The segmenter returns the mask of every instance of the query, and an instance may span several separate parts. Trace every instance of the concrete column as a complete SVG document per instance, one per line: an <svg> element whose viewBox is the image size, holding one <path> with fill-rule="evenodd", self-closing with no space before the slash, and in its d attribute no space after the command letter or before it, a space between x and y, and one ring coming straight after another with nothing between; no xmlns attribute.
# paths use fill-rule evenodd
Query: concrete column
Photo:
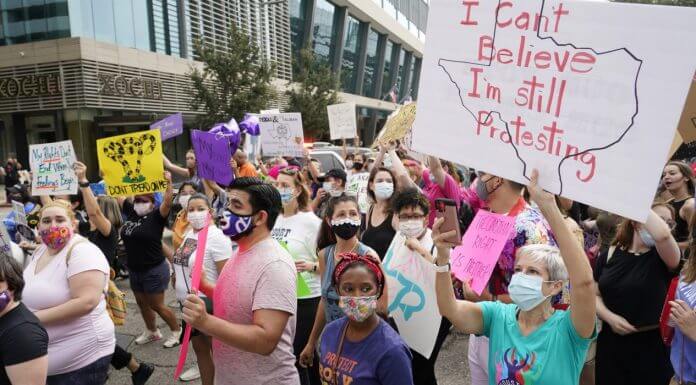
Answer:
<svg viewBox="0 0 696 385"><path fill-rule="evenodd" d="M65 110L64 115L64 127L66 128L68 139L72 140L76 155L76 157L87 165L90 179L98 178L99 169L96 148L96 127L94 123L94 116L96 111L89 109L77 109L75 110Z"/></svg>
<svg viewBox="0 0 696 385"><path fill-rule="evenodd" d="M316 0L304 0L305 5L303 11L305 15L304 26L304 32L303 43L302 47L306 48L311 47L312 43L313 35L312 31L314 22L314 17L316 5Z"/></svg>
<svg viewBox="0 0 696 385"><path fill-rule="evenodd" d="M420 78L420 74L422 66L422 58L417 58L416 56L415 61L415 63L412 82L411 81L412 95L413 99L416 100L418 95L418 90Z"/></svg>
<svg viewBox="0 0 696 385"><path fill-rule="evenodd" d="M377 59L376 70L373 75L374 76L373 83L373 95L366 95L371 96L377 99L382 99L382 91L384 68L386 55L387 35L383 34L379 34L377 54Z"/></svg>
<svg viewBox="0 0 696 385"><path fill-rule="evenodd" d="M410 81L411 72L410 70L413 57L412 52L407 51L406 56L404 62L404 71L401 88L399 91L398 102L405 98L409 91L411 86Z"/></svg>
<svg viewBox="0 0 696 385"><path fill-rule="evenodd" d="M335 23L335 41L333 46L332 61L332 71L335 73L340 75L343 55L347 22L347 7L336 7L334 19Z"/></svg>
<svg viewBox="0 0 696 385"><path fill-rule="evenodd" d="M368 33L370 28L370 22L361 22L359 33L359 46L358 59L357 72L355 82L356 82L355 87L354 93L358 95L362 95L363 91L364 75L367 56Z"/></svg>

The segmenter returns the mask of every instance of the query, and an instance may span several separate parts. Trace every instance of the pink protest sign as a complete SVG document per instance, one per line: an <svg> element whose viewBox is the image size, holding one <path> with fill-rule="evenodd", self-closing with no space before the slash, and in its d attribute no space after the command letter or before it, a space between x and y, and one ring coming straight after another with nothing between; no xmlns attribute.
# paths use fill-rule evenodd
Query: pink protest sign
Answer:
<svg viewBox="0 0 696 385"><path fill-rule="evenodd" d="M202 271L202 267L207 239L208 229L210 222L210 215L208 217L206 226L198 233L196 251L196 257L191 278L191 290L194 294L198 293ZM180 354L174 376L175 379L178 379L183 369L187 355L191 332L191 325L187 324L184 333L184 337L180 349Z"/></svg>
<svg viewBox="0 0 696 385"><path fill-rule="evenodd" d="M514 227L515 217L496 214L483 210L479 210L463 238L462 244L452 251L451 262L452 270L457 278L464 282L469 282L473 290L480 296L491 275L499 257Z"/></svg>

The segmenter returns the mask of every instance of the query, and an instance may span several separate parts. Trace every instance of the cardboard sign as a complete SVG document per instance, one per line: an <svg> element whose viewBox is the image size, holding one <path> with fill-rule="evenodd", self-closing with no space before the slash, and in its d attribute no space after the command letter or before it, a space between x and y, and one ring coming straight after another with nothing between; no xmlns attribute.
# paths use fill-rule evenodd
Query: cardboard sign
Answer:
<svg viewBox="0 0 696 385"><path fill-rule="evenodd" d="M29 160L32 173L32 195L36 196L41 195L72 195L77 193L78 185L77 177L73 169L76 158L72 141L68 140L59 142L31 145L29 147Z"/></svg>
<svg viewBox="0 0 696 385"><path fill-rule="evenodd" d="M388 310L398 326L399 333L409 346L427 358L431 355L436 341L442 317L439 313L435 288L435 272L431 263L427 261L418 253L410 250L405 245L406 240L402 234L397 232L386 254L382 263L386 278L389 300ZM428 250L432 248L433 243L430 230L420 241L422 246Z"/></svg>
<svg viewBox="0 0 696 385"><path fill-rule="evenodd" d="M304 148L303 129L301 115L300 113L282 113L280 114L263 114L259 117L261 132L261 145L264 156L286 156L299 157L303 156Z"/></svg>
<svg viewBox="0 0 696 385"><path fill-rule="evenodd" d="M639 6L624 3L557 0L502 0L496 1L432 2L428 17L428 42L424 54L416 119L413 129L413 150L433 155L524 184L528 182L532 169L539 169L541 186L550 192L642 222L646 219L693 76L696 63L696 49L685 49L683 36L696 36L696 7Z"/></svg>
<svg viewBox="0 0 696 385"><path fill-rule="evenodd" d="M230 166L231 152L230 143L227 137L224 136L198 130L191 131L191 139L195 154L198 174L199 178L213 180L225 186L229 185L235 178Z"/></svg>
<svg viewBox="0 0 696 385"><path fill-rule="evenodd" d="M355 103L341 103L327 106L327 112L328 116L331 140L335 140L353 138L357 137L357 128L356 107Z"/></svg>
<svg viewBox="0 0 696 385"><path fill-rule="evenodd" d="M183 133L183 117L181 112L165 117L165 118L150 125L151 130L155 129L159 129L161 136L161 140L164 141L177 136Z"/></svg>
<svg viewBox="0 0 696 385"><path fill-rule="evenodd" d="M345 191L346 195L353 196L357 198L359 206L361 213L366 214L368 211L370 205L369 198L367 193L369 178L370 173L358 173L350 176L347 181Z"/></svg>
<svg viewBox="0 0 696 385"><path fill-rule="evenodd" d="M12 206L16 224L20 224L27 225L27 220L26 216L25 207L23 203L16 201L12 201Z"/></svg>
<svg viewBox="0 0 696 385"><path fill-rule="evenodd" d="M456 277L463 282L468 282L473 290L480 295L489 280L498 259L514 228L515 217L496 214L483 210L479 210L468 229L463 238L462 245L453 249L451 257L451 268Z"/></svg>
<svg viewBox="0 0 696 385"><path fill-rule="evenodd" d="M409 103L393 113L389 116L382 130L378 136L378 138L375 144L404 139L408 135L411 133L413 124L416 117L416 103Z"/></svg>
<svg viewBox="0 0 696 385"><path fill-rule="evenodd" d="M203 267L208 231L211 219L209 214L206 224L202 230L198 233L197 242L196 254L193 269L191 275L191 292L194 294L198 294ZM187 355L191 332L191 325L187 324L185 329L182 343L180 349L179 359L175 371L174 378L178 379L183 369Z"/></svg>
<svg viewBox="0 0 696 385"><path fill-rule="evenodd" d="M108 196L127 196L159 192L167 190L168 183L164 176L161 140L160 133L158 129L147 131L141 131L97 140L97 150L99 165L104 174L104 179Z"/></svg>
<svg viewBox="0 0 696 385"><path fill-rule="evenodd" d="M695 72L691 85L684 107L679 124L679 128L678 130L684 142L688 143L696 141L696 74Z"/></svg>

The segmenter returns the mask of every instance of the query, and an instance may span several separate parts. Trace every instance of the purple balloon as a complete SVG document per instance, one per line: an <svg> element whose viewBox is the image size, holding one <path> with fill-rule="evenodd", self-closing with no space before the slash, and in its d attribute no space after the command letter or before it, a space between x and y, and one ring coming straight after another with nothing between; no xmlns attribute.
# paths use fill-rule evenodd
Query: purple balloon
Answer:
<svg viewBox="0 0 696 385"><path fill-rule="evenodd" d="M259 120L257 116L252 114L246 113L243 121L239 123L239 126L242 131L247 133L252 136L260 136L260 131Z"/></svg>
<svg viewBox="0 0 696 385"><path fill-rule="evenodd" d="M241 132L239 127L235 119L231 119L228 123L219 123L213 126L208 132L214 133L218 133L223 136L227 137L230 142L231 149L232 153L236 152L240 144L241 140Z"/></svg>

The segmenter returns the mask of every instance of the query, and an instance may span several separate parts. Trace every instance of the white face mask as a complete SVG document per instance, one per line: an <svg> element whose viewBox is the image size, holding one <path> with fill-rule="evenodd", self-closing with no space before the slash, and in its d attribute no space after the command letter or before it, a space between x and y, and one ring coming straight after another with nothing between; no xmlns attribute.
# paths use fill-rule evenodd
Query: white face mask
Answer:
<svg viewBox="0 0 696 385"><path fill-rule="evenodd" d="M394 191L394 187L393 183L387 182L379 182L374 184L374 193L377 200L386 200L392 197Z"/></svg>
<svg viewBox="0 0 696 385"><path fill-rule="evenodd" d="M187 219L191 226L195 230L199 230L205 227L209 213L206 211L195 211L187 213Z"/></svg>
<svg viewBox="0 0 696 385"><path fill-rule="evenodd" d="M353 162L352 160L346 160L345 163L345 165L347 169L351 169L352 168L354 163Z"/></svg>
<svg viewBox="0 0 696 385"><path fill-rule="evenodd" d="M509 295L515 304L523 311L528 311L534 308L543 302L543 301L550 296L544 296L543 291L542 293L543 278L518 272L513 275L508 288Z"/></svg>
<svg viewBox="0 0 696 385"><path fill-rule="evenodd" d="M189 195L180 195L178 199L179 203L180 204L182 208L186 209L188 204L188 202L191 196Z"/></svg>
<svg viewBox="0 0 696 385"><path fill-rule="evenodd" d="M407 238L415 238L419 236L423 233L424 229L424 225L422 220L406 220L408 221L399 222L399 231Z"/></svg>
<svg viewBox="0 0 696 385"><path fill-rule="evenodd" d="M133 206L134 211L135 211L138 216L144 216L151 212L152 210L153 204L151 203L134 203Z"/></svg>

